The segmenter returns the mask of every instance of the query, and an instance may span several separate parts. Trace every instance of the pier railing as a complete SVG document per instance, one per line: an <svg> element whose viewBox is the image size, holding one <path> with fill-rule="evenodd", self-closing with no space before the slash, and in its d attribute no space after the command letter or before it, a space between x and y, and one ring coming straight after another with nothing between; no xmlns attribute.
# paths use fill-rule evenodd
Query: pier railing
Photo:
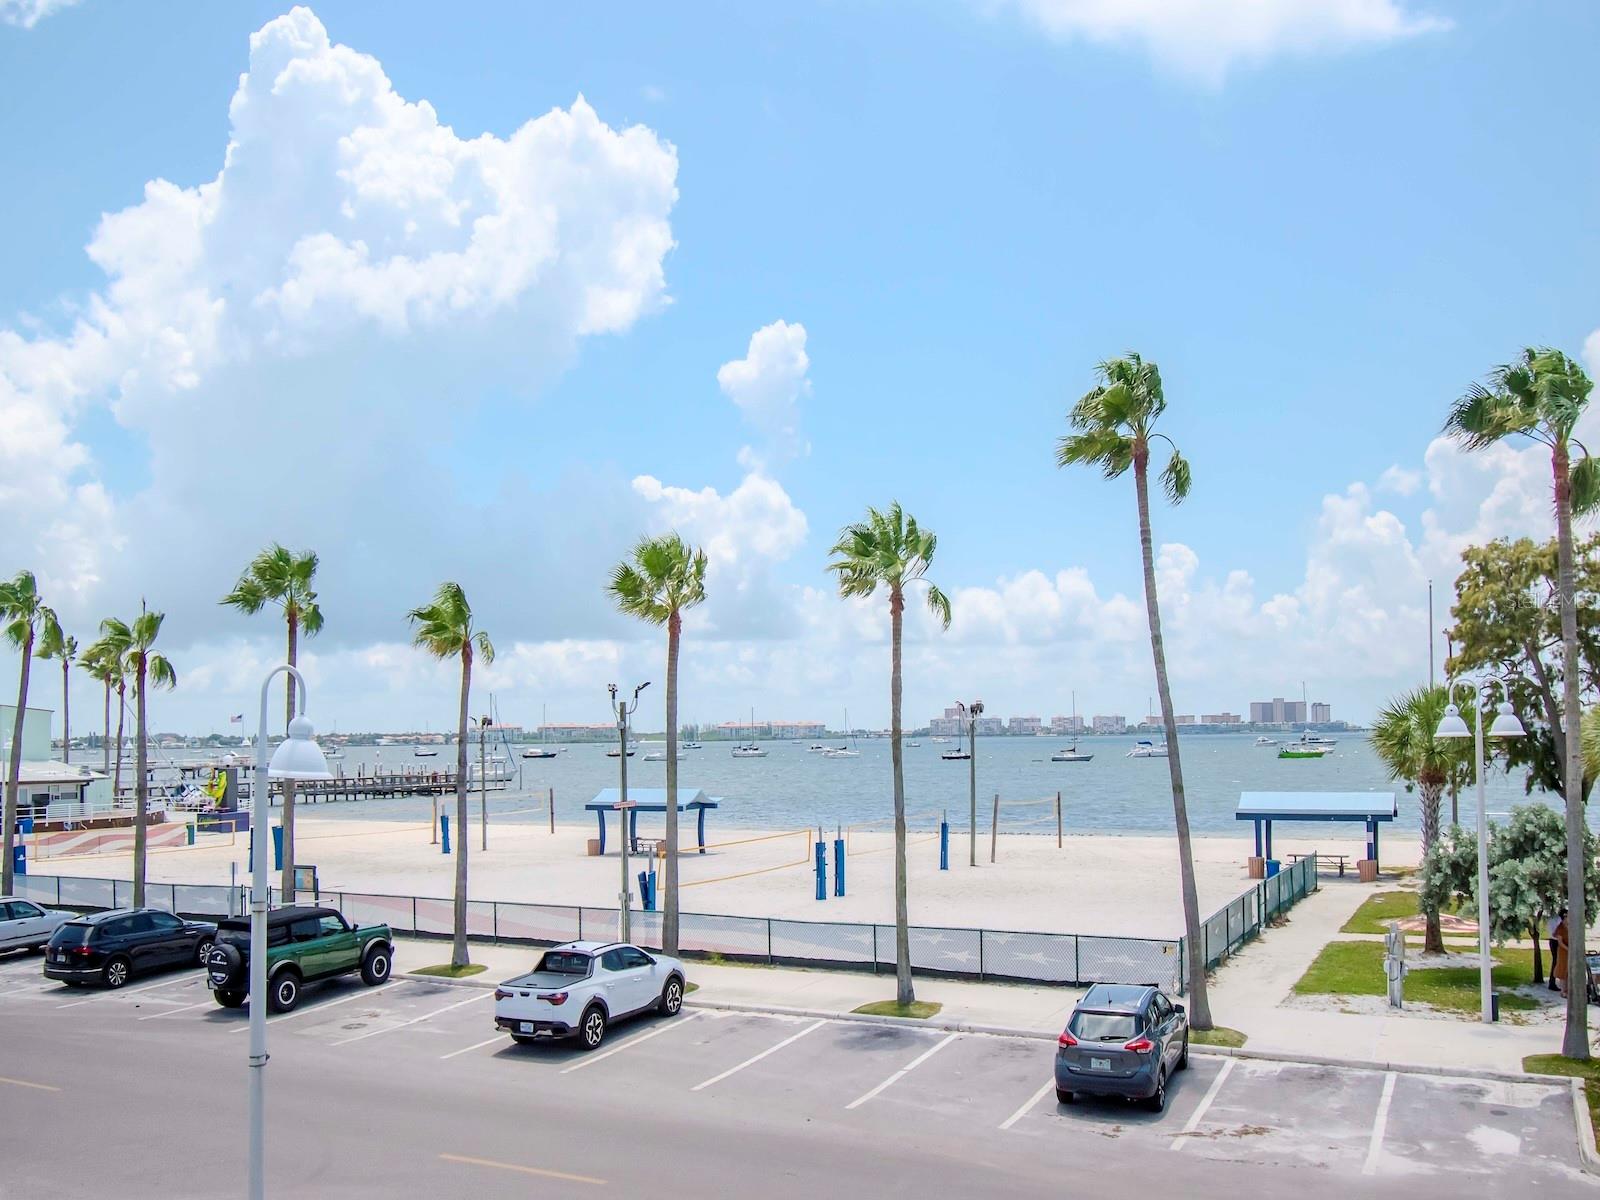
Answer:
<svg viewBox="0 0 1600 1200"><path fill-rule="evenodd" d="M914 926L910 930L911 967L921 973L1046 984L1143 983L1177 991L1182 982L1182 944L1179 940L1048 932ZM895 964L895 926L881 924L813 921L721 914L681 913L679 950L686 955L775 964L893 971ZM553 945L580 939L616 940L620 914L613 908L473 900L468 903L468 936L477 940L530 945ZM453 931L452 899L324 890L316 901L338 907L351 921L388 924L396 933L447 938ZM86 910L126 906L132 903L132 884L125 880L28 874L15 876L17 894L47 905ZM243 886L146 883L145 903L188 916L211 918L242 915L248 911L249 889ZM645 947L660 947L660 912L635 910L630 916L632 940ZM280 898L272 888L269 903Z"/></svg>

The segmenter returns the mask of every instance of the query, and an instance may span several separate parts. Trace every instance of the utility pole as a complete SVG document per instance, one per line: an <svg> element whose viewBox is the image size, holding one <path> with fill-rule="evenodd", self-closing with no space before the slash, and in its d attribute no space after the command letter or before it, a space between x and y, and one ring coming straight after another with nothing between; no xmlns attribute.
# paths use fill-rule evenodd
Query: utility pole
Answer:
<svg viewBox="0 0 1600 1200"><path fill-rule="evenodd" d="M486 750L485 746L488 726L492 724L491 717L486 715L479 718L478 723L480 738L480 807L481 849L487 851L487 797Z"/></svg>
<svg viewBox="0 0 1600 1200"><path fill-rule="evenodd" d="M632 700L618 699L618 689L616 684L607 685L616 717L619 735L620 793L618 808L621 875L621 889L619 895L619 925L618 940L624 942L631 941L631 926L630 839L629 818L631 811L627 796L628 718L638 707L640 693L650 685L648 681L634 688Z"/></svg>
<svg viewBox="0 0 1600 1200"><path fill-rule="evenodd" d="M1428 649L1429 671L1429 684L1430 690L1435 684L1434 655L1434 645L1435 637L1434 630L1433 581L1429 578L1428 583Z"/></svg>
<svg viewBox="0 0 1600 1200"><path fill-rule="evenodd" d="M967 723L969 747L969 865L976 867L976 768L975 725L977 717L985 710L981 701L975 701L969 706L958 701L957 708Z"/></svg>

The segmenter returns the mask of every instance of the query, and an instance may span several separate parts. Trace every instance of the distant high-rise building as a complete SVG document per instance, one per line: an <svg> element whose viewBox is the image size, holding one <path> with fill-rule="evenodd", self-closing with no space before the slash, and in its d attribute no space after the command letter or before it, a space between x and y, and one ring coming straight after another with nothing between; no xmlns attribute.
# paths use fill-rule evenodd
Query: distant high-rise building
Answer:
<svg viewBox="0 0 1600 1200"><path fill-rule="evenodd" d="M929 733L936 736L957 736L965 733L964 724L958 716L954 715L951 710L946 710L946 715L929 719Z"/></svg>
<svg viewBox="0 0 1600 1200"><path fill-rule="evenodd" d="M1289 701L1281 697L1276 697L1269 702L1252 702L1250 706L1251 722L1261 724L1285 724L1304 723L1306 719L1307 707L1304 701Z"/></svg>
<svg viewBox="0 0 1600 1200"><path fill-rule="evenodd" d="M974 722L976 734L984 736L993 736L1002 734L1004 730L1004 723L1000 717L978 716Z"/></svg>
<svg viewBox="0 0 1600 1200"><path fill-rule="evenodd" d="M1073 716L1055 716L1051 718L1050 729L1052 733L1063 734L1083 733L1087 725L1081 716L1071 715Z"/></svg>
<svg viewBox="0 0 1600 1200"><path fill-rule="evenodd" d="M1119 715L1094 715L1093 720L1093 729L1095 733L1118 734L1126 732L1126 719Z"/></svg>
<svg viewBox="0 0 1600 1200"><path fill-rule="evenodd" d="M1325 702L1312 702L1310 709L1310 722L1316 724L1326 724L1332 722L1331 705Z"/></svg>
<svg viewBox="0 0 1600 1200"><path fill-rule="evenodd" d="M1176 725L1192 725L1196 724L1195 716L1192 714L1176 714L1174 719Z"/></svg>
<svg viewBox="0 0 1600 1200"><path fill-rule="evenodd" d="M1042 719L1036 716L1014 716L1009 719L1008 727L1010 734L1027 736L1036 735L1043 727Z"/></svg>
<svg viewBox="0 0 1600 1200"><path fill-rule="evenodd" d="M1303 701L1286 701L1283 706L1284 715L1283 722L1291 724L1302 724L1306 722L1307 716L1307 704Z"/></svg>
<svg viewBox="0 0 1600 1200"><path fill-rule="evenodd" d="M1225 725L1242 723L1240 715L1227 712L1209 714L1202 714L1200 720L1203 725Z"/></svg>

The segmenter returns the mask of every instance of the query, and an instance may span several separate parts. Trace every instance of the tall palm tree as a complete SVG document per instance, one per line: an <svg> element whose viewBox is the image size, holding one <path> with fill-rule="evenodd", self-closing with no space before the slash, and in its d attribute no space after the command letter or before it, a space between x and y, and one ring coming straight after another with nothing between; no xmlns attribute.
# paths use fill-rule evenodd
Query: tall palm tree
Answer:
<svg viewBox="0 0 1600 1200"><path fill-rule="evenodd" d="M937 540L934 532L922 528L894 502L884 511L868 507L866 520L844 527L830 553L836 557L826 568L835 574L840 595L846 598L869 598L881 587L887 589L891 622L891 747L895 842L896 987L898 1005L905 1007L914 1002L910 960L906 852L906 828L902 736L902 633L906 586L924 577L934 556ZM939 588L928 581L926 599L929 607L945 629L951 623L950 602Z"/></svg>
<svg viewBox="0 0 1600 1200"><path fill-rule="evenodd" d="M658 537L641 539L632 552L631 561L623 561L614 570L607 590L621 612L667 628L666 703L667 742L665 838L668 848L665 866L665 889L662 924L662 948L666 954L677 955L679 944L678 845L678 667L683 611L704 602L707 558L703 550L688 546L675 531Z"/></svg>
<svg viewBox="0 0 1600 1200"><path fill-rule="evenodd" d="M118 652L124 680L131 678L135 695L136 739L135 764L135 800L133 904L136 908L144 904L147 851L148 791L148 691L152 688L174 688L178 679L169 659L153 650L164 620L164 613L151 612L141 600L141 612L130 624L112 617L101 623L102 638Z"/></svg>
<svg viewBox="0 0 1600 1200"><path fill-rule="evenodd" d="M106 775L111 776L111 694L120 674L120 665L116 657L103 641L96 641L84 649L79 662L90 677L102 683L104 694L103 735L102 739L103 759L103 770Z"/></svg>
<svg viewBox="0 0 1600 1200"><path fill-rule="evenodd" d="M75 637L65 634L57 624L48 630L40 642L38 657L45 659L58 659L61 664L63 690L62 713L63 747L63 763L70 762L70 670L78 658L78 643Z"/></svg>
<svg viewBox="0 0 1600 1200"><path fill-rule="evenodd" d="M431 603L408 611L408 618L415 628L412 642L439 660L459 656L461 663L461 682L458 718L456 783L457 826L452 966L460 968L469 964L467 938L468 848L470 839L466 836L468 793L468 736L471 675L474 650L486 665L493 662L495 651L487 632L474 629L472 609L460 585L449 581L440 585Z"/></svg>
<svg viewBox="0 0 1600 1200"><path fill-rule="evenodd" d="M1188 951L1186 966L1191 1025L1200 1030L1212 1028L1191 841L1178 740L1162 633L1153 555L1149 494L1149 471L1153 442L1165 441L1172 452L1159 477L1168 502L1177 505L1188 495L1191 485L1190 467L1170 438L1153 428L1167 407L1158 366L1133 353L1101 363L1096 370L1101 382L1077 401L1069 416L1071 431L1057 441L1058 466L1084 465L1098 468L1107 479L1118 478L1132 468L1134 476L1148 626L1168 753L1168 764L1179 853L1180 878Z"/></svg>
<svg viewBox="0 0 1600 1200"><path fill-rule="evenodd" d="M20 653L19 685L3 804L0 804L0 819L4 823L3 865L0 869L0 894L10 894L13 887L14 865L13 859L18 811L19 786L31 661L38 643L59 633L55 612L42 602L33 573L23 569L12 580L0 583L0 618L5 624L5 637Z"/></svg>
<svg viewBox="0 0 1600 1200"><path fill-rule="evenodd" d="M249 564L232 590L219 602L252 616L271 603L282 611L287 627L287 663L296 667L299 635L315 636L323 627L323 617L314 587L319 557L312 551L294 553L275 542L261 551ZM281 821L283 844L281 890L287 904L294 902L294 842L295 790L293 780L282 780L282 806ZM285 727L294 716L296 684L293 675L286 677Z"/></svg>
<svg viewBox="0 0 1600 1200"><path fill-rule="evenodd" d="M1600 508L1600 466L1572 434L1587 405L1593 385L1580 365L1559 350L1528 348L1514 362L1494 368L1485 384L1474 384L1452 405L1443 430L1470 451L1484 449L1511 438L1523 437L1550 448L1558 550L1557 577L1563 647L1563 729L1550 732L1565 739L1564 772L1568 926L1573 938L1568 959L1567 1009L1562 1054L1573 1059L1589 1059L1585 946L1584 819L1579 660L1572 520Z"/></svg>
<svg viewBox="0 0 1600 1200"><path fill-rule="evenodd" d="M1443 687L1421 687L1392 700L1381 712L1370 734L1371 745L1392 778L1415 785L1420 800L1421 846L1424 859L1435 844L1440 832L1442 799L1445 787L1467 756L1466 746L1458 740L1435 737L1449 700ZM1438 907L1425 901L1425 953L1444 953ZM1463 716L1470 726L1475 717L1469 709Z"/></svg>

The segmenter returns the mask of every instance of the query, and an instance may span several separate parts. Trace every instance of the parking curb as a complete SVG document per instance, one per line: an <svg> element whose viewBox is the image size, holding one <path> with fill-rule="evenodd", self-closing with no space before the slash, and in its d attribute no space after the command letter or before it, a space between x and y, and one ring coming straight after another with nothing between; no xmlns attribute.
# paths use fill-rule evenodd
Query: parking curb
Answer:
<svg viewBox="0 0 1600 1200"><path fill-rule="evenodd" d="M1586 1098L1585 1081L1573 1076L1570 1080L1575 1122L1578 1130L1580 1156L1584 1169L1591 1174L1600 1175L1600 1153L1596 1150L1594 1130Z"/></svg>
<svg viewBox="0 0 1600 1200"><path fill-rule="evenodd" d="M498 987L498 981L484 978L489 972L486 971L467 978L455 978L412 972L394 972L391 978L422 983L439 984L456 987L467 987L485 989L492 989Z"/></svg>

